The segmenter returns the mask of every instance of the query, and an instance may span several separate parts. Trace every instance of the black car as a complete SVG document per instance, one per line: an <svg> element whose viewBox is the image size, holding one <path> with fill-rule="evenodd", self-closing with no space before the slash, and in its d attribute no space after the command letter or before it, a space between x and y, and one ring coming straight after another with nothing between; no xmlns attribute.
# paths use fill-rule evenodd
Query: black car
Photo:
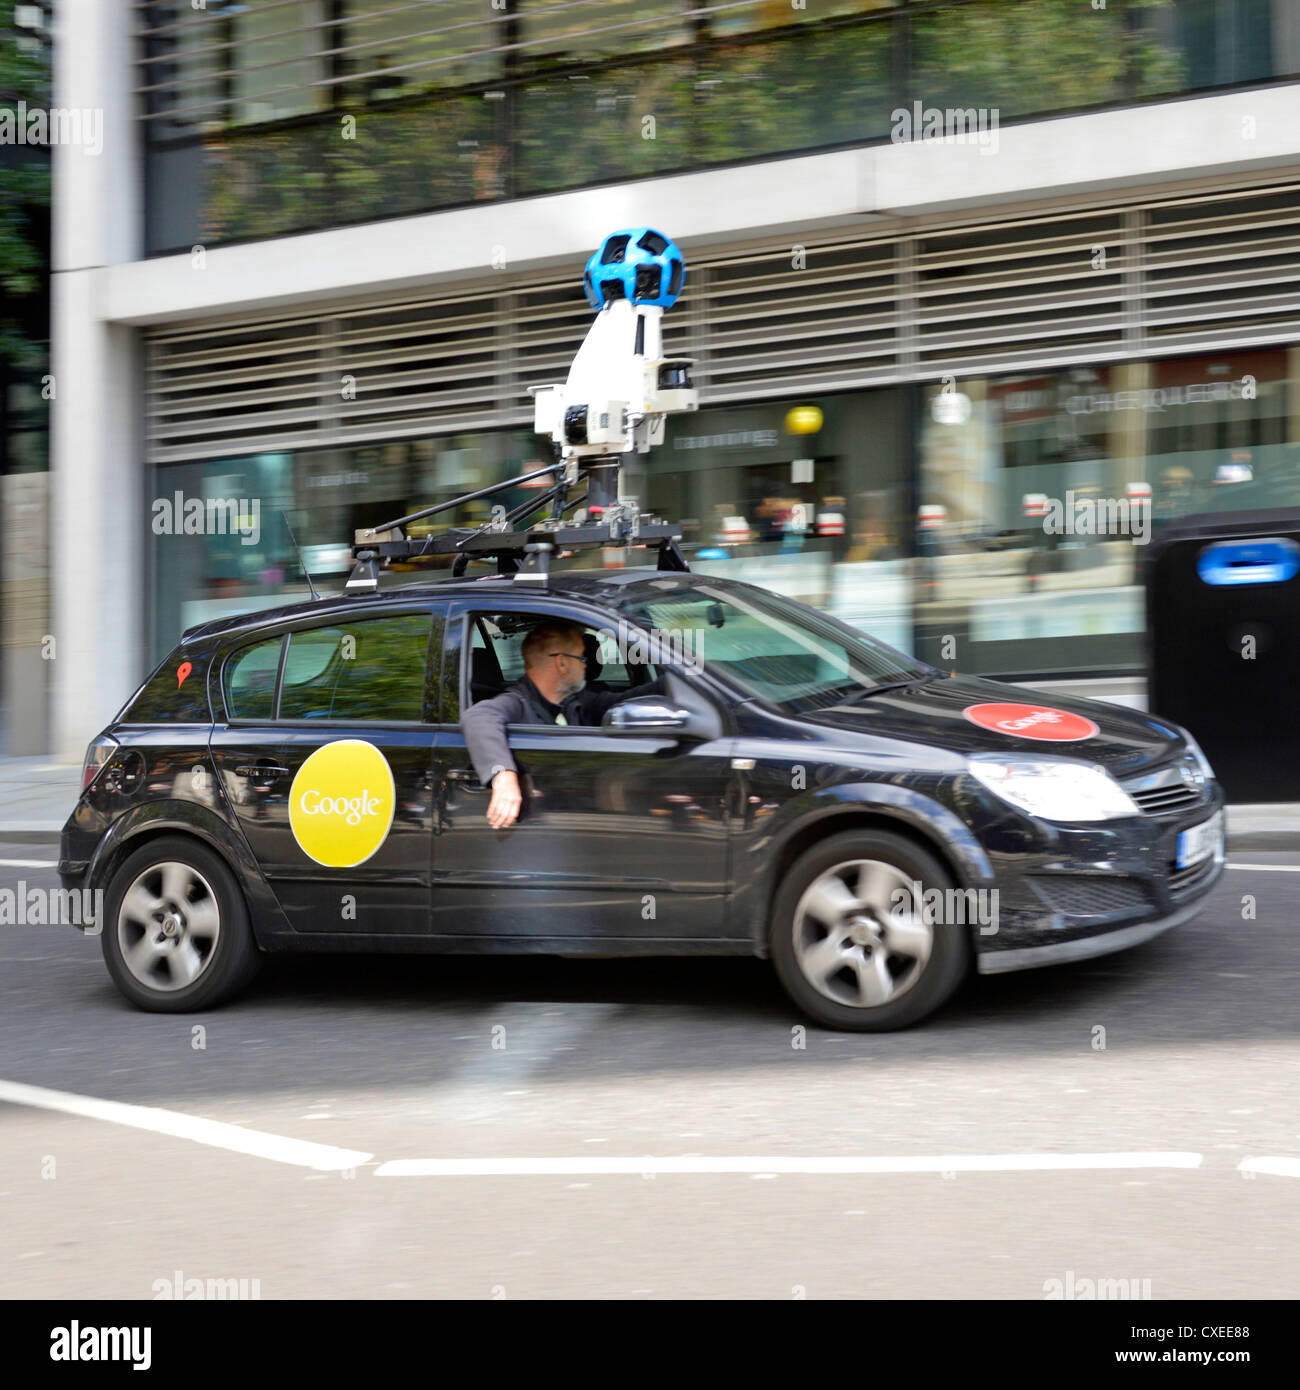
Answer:
<svg viewBox="0 0 1300 1390"><path fill-rule="evenodd" d="M1145 940L1193 915L1223 870L1223 796L1199 748L1179 726L1124 708L1071 699L1040 702L1022 688L946 673L912 659L811 608L747 584L695 574L635 569L554 574L543 583L501 577L421 583L250 614L193 628L88 749L83 795L63 830L60 871L65 889L103 889L103 954L119 990L143 1009L186 1012L222 1002L249 979L263 951L524 952L605 955L730 954L770 956L789 995L810 1018L833 1029L882 1030L909 1025L943 1004L970 969L1005 971L1101 955ZM522 817L510 830L493 831L458 721L467 703L491 697L520 674L522 638L543 619L566 618L588 633L588 683L625 694L597 727L518 725L510 733L526 796Z"/></svg>

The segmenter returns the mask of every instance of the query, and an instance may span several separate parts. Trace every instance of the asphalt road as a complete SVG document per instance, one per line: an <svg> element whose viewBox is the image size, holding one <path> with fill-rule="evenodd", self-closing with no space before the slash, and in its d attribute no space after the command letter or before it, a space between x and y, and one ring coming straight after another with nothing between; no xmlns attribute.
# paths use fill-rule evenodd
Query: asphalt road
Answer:
<svg viewBox="0 0 1300 1390"><path fill-rule="evenodd" d="M1200 918L1139 949L1077 966L973 980L941 1014L908 1033L871 1037L805 1032L763 962L740 960L574 961L525 958L323 958L273 961L242 1000L212 1014L161 1018L132 1011L108 982L98 942L66 927L0 926L0 1296L154 1298L179 1280L244 1279L262 1297L1043 1298L1054 1280L1079 1291L1086 1279L1153 1297L1284 1298L1300 1291L1300 856L1246 851L1229 861L1298 871L1231 868ZM0 844L0 888L56 886L51 870L13 861L52 861L53 847ZM779 1171L833 1159L936 1159L927 1171ZM400 1160L470 1160L471 1172L403 1175ZM1119 1166L1052 1168L1050 1155L1118 1155ZM122 1102L165 1112L66 1113L91 1101ZM1250 1159L1292 1159L1292 1174L1249 1171ZM483 1172L498 1160L518 1160L519 1173Z"/></svg>

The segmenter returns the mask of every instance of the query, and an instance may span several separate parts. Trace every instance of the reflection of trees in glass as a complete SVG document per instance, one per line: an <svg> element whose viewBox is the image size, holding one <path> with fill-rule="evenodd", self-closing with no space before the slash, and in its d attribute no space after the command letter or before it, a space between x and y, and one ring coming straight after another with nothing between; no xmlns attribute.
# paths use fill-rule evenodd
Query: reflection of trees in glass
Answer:
<svg viewBox="0 0 1300 1390"><path fill-rule="evenodd" d="M723 47L702 60L692 155L696 161L720 162L807 147L875 138L887 133L890 84L891 38L889 27L874 23L857 29L801 34L782 41Z"/></svg>
<svg viewBox="0 0 1300 1390"><path fill-rule="evenodd" d="M524 194L614 178L639 177L689 163L690 115L696 66L689 61L674 59L666 62L601 71L576 81L563 74L533 80L518 91L515 100L518 137L516 151L517 192ZM647 117L653 117L653 139L645 137Z"/></svg>
<svg viewBox="0 0 1300 1390"><path fill-rule="evenodd" d="M472 58L465 50L510 37L495 15L482 25L417 40L401 37L409 16L350 23L348 39L392 37L392 42L341 59L358 77L330 87L332 114L293 127L235 127L236 111L217 113L223 128L204 145L206 187L202 237L209 241L261 236L496 198L528 194L868 139L888 134L891 109L902 99L936 107L993 107L1005 118L1087 107L1186 87L1186 62L1177 45L1174 0L1131 0L1096 11L1083 0L985 0L921 11L909 17L911 65L901 93L894 86L896 23L878 20L817 30L816 20L880 7L875 0L846 0L791 13L783 5L696 21L688 10L665 12L656 56L642 63L578 72L578 65L640 48L644 34L584 36L583 28L647 14L624 0L544 16L521 8L517 43L544 36L544 45ZM447 89L495 74L501 89L458 96ZM749 44L730 40L781 21L786 30ZM456 61L401 73L402 64L443 55ZM458 2L439 16L448 23L480 12ZM355 115L357 139L342 139L341 117ZM690 35L724 40L721 46L675 43ZM435 88L447 95L415 107L410 99Z"/></svg>
<svg viewBox="0 0 1300 1390"><path fill-rule="evenodd" d="M205 148L207 189L204 234L215 240L277 235L305 227L413 212L431 207L502 196L502 155L491 105L476 96L413 107L357 112L355 139L343 139L337 116L328 124L241 133L209 142Z"/></svg>
<svg viewBox="0 0 1300 1390"><path fill-rule="evenodd" d="M312 629L291 635L280 705L280 718L343 718L373 720L420 720L425 689L425 667L431 620L426 612L365 620L342 627Z"/></svg>
<svg viewBox="0 0 1300 1390"><path fill-rule="evenodd" d="M1172 0L1132 0L1128 6L1095 10L1074 0L997 0L922 13L913 20L913 66L909 96L932 106L958 105L997 108L1004 117L1074 108L1122 100L1134 94L1130 82L1147 91L1177 83L1178 56L1161 47L1153 32L1130 29L1125 14L1136 10L1157 11L1171 8Z"/></svg>

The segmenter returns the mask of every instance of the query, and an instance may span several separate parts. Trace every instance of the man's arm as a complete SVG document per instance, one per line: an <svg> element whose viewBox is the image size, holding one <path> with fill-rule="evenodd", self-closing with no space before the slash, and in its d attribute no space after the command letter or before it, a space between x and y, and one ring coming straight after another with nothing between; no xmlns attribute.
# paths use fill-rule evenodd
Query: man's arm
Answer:
<svg viewBox="0 0 1300 1390"><path fill-rule="evenodd" d="M462 713L461 726L472 763L482 783L491 787L492 793L486 816L493 829L505 829L516 821L522 806L522 795L516 764L508 745L507 724L525 720L528 714L526 703L518 692L509 690L488 700L471 705Z"/></svg>
<svg viewBox="0 0 1300 1390"><path fill-rule="evenodd" d="M629 699L651 695L662 695L666 693L666 673L661 673L655 681L632 687L624 691L583 691L580 695L584 719L588 725L600 725L605 713L613 706Z"/></svg>
<svg viewBox="0 0 1300 1390"><path fill-rule="evenodd" d="M513 722L525 722L526 710L522 697L516 692L508 690L494 697L471 705L463 711L460 723L471 761L480 780L485 786L490 784L498 771L505 770L517 773L517 766L508 744L507 725Z"/></svg>

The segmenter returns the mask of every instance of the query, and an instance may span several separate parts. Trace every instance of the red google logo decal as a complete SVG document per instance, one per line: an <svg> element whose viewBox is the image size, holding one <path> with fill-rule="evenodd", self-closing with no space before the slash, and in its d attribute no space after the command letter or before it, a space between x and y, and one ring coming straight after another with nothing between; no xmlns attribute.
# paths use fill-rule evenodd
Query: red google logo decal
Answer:
<svg viewBox="0 0 1300 1390"><path fill-rule="evenodd" d="M1091 719L1049 707L1015 703L988 703L968 707L962 712L966 718L980 727L1023 738L1046 741L1078 741L1092 737L1100 731Z"/></svg>

